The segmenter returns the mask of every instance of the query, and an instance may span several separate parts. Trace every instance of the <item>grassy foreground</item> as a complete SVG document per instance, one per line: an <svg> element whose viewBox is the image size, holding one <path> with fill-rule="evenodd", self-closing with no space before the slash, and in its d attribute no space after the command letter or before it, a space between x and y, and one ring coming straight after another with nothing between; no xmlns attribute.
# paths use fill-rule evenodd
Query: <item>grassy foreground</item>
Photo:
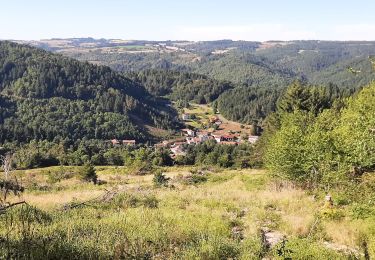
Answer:
<svg viewBox="0 0 375 260"><path fill-rule="evenodd" d="M350 207L336 207L327 209L324 205L323 194L309 194L286 183L276 182L263 170L237 170L203 171L203 175L192 177L189 168L165 168L165 175L171 178L167 187L155 187L152 181L154 175L136 176L124 174L125 169L118 167L96 167L97 172L102 185L81 182L75 175L76 167L51 167L17 172L27 189L23 196L28 204L14 208L6 214L0 215L0 258L51 259L251 259L362 259L368 254L375 258L375 224L374 217L362 218L354 218ZM264 241L264 232L276 232L286 237L270 248ZM59 179L54 176L64 176Z"/></svg>

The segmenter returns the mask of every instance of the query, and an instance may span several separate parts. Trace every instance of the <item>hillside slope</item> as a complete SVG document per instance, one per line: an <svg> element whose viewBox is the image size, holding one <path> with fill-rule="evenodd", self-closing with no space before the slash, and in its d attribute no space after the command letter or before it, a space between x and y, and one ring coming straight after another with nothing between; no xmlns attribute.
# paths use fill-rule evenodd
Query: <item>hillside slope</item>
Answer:
<svg viewBox="0 0 375 260"><path fill-rule="evenodd" d="M140 85L113 71L108 67L92 65L34 48L9 42L0 42L0 142L9 141L25 141L45 139L49 140L66 138L75 140L84 138L89 139L130 138L145 140L148 134L143 128L144 125L149 125L169 129L176 127L175 114L169 109L163 109L165 104L151 95Z"/></svg>

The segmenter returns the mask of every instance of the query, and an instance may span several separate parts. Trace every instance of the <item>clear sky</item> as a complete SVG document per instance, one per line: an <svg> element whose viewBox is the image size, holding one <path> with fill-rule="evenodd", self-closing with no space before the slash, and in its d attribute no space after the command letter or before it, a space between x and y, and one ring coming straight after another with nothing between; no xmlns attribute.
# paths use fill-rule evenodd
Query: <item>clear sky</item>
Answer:
<svg viewBox="0 0 375 260"><path fill-rule="evenodd" d="M318 39L325 40L375 40L375 0L278 0L149 0L0 0L0 39L13 39L36 40L50 38L86 37L155 40L213 40L222 39L245 40L255 40L259 41L270 40Z"/></svg>

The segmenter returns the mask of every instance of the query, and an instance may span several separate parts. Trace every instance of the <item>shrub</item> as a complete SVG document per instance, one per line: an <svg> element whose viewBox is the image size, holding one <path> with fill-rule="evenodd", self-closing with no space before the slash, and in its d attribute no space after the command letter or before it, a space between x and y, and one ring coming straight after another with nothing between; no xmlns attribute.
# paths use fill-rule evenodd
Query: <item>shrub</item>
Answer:
<svg viewBox="0 0 375 260"><path fill-rule="evenodd" d="M334 220L339 220L343 218L344 217L344 213L341 210L333 208L323 208L320 212L321 217L325 219Z"/></svg>
<svg viewBox="0 0 375 260"><path fill-rule="evenodd" d="M147 195L131 194L127 193L123 193L114 197L112 201L108 204L103 204L102 207L105 208L114 208L116 209L121 208L125 209L126 208L136 208L142 206L146 207L147 208L157 208L159 202L157 198L152 194Z"/></svg>
<svg viewBox="0 0 375 260"><path fill-rule="evenodd" d="M53 184L62 181L64 179L68 179L72 177L72 173L71 172L67 172L65 171L63 166L60 166L59 170L55 172L48 171L48 183Z"/></svg>
<svg viewBox="0 0 375 260"><path fill-rule="evenodd" d="M148 208L157 208L158 206L159 201L158 200L154 195L148 195L143 198L143 205Z"/></svg>
<svg viewBox="0 0 375 260"><path fill-rule="evenodd" d="M86 163L82 168L80 172L80 176L82 180L89 182L94 182L92 183L96 184L98 179L97 180L97 175L95 169L90 163Z"/></svg>
<svg viewBox="0 0 375 260"><path fill-rule="evenodd" d="M154 175L153 182L155 186L159 187L163 186L167 186L168 182L170 178L166 177L163 173L162 171L158 170Z"/></svg>
<svg viewBox="0 0 375 260"><path fill-rule="evenodd" d="M346 259L343 255L339 253L324 247L318 243L308 239L296 239L292 238L288 240L275 247L271 250L270 255L272 259ZM348 260L353 258L347 257Z"/></svg>
<svg viewBox="0 0 375 260"><path fill-rule="evenodd" d="M196 185L207 181L208 178L205 176L198 174L192 174L192 175L185 177L183 183L187 185Z"/></svg>
<svg viewBox="0 0 375 260"><path fill-rule="evenodd" d="M374 210L371 206L364 204L355 204L352 209L351 212L352 214L352 218L357 219L365 219L370 217L374 215L375 211Z"/></svg>

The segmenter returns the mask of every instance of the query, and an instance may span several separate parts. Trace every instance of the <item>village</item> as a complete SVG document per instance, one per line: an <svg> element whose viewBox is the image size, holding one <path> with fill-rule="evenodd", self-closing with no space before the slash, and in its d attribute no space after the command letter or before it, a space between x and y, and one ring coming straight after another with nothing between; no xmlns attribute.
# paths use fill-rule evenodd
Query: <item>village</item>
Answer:
<svg viewBox="0 0 375 260"><path fill-rule="evenodd" d="M186 155L186 150L189 145L196 145L207 141L212 140L221 145L237 145L246 143L250 144L254 144L259 140L260 129L258 126L250 125L245 125L227 120L218 113L212 111L211 107L204 105L191 104L189 109L186 108L182 110L180 117L186 127L178 131L177 131L175 135L168 139L153 145L154 148L165 148L169 149L172 157L181 156ZM114 146L122 146L135 147L137 144L136 140L121 140L113 139L110 143Z"/></svg>

